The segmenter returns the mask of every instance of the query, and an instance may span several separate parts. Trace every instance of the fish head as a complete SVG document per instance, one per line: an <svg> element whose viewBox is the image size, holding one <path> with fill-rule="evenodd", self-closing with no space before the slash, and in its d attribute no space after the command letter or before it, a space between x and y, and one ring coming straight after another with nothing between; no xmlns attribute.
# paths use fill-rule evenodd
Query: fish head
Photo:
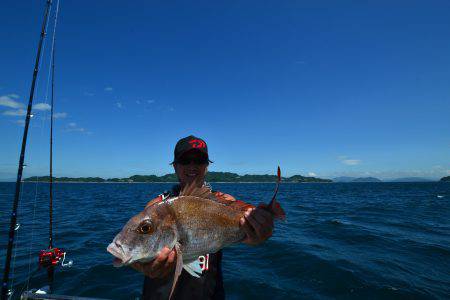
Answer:
<svg viewBox="0 0 450 300"><path fill-rule="evenodd" d="M134 216L128 221L119 234L118 233L107 248L108 252L115 256L114 265L118 267L131 264L135 262L148 262L155 258L161 249L166 246L172 249L176 242L176 227L172 217L168 214L164 214L159 207L150 206L140 213Z"/></svg>

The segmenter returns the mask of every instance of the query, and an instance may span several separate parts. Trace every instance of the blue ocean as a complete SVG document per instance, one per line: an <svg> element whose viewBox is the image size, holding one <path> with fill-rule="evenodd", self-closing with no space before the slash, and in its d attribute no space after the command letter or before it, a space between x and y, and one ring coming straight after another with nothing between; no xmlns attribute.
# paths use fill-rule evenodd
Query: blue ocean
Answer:
<svg viewBox="0 0 450 300"><path fill-rule="evenodd" d="M277 222L273 237L261 246L255 247L239 245L224 249L223 272L227 299L446 299L450 298L450 184L442 182L427 183L373 183L281 184L278 198L287 213L286 222ZM67 249L67 259L74 260L71 268L59 268L55 276L54 293L114 299L139 299L144 276L129 268L113 268L111 255L106 252L107 245L130 217L141 210L150 199L165 190L170 189L171 184L129 184L59 183L54 185L54 246ZM46 248L48 243L48 184L24 183L19 210L20 227L17 232L13 271L11 279L16 299L22 290L41 287L47 283L44 270L36 271L39 250ZM233 195L237 198L254 204L270 201L275 184L218 184L213 188ZM3 271L8 230L15 183L0 183L0 260Z"/></svg>

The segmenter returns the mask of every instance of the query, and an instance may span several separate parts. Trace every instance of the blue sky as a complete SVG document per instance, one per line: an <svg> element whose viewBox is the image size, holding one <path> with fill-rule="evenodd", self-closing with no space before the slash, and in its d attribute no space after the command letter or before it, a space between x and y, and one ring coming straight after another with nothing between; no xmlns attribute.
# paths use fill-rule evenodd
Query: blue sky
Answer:
<svg viewBox="0 0 450 300"><path fill-rule="evenodd" d="M136 174L164 174L170 172L174 145L179 138L192 134L201 136L208 142L212 163L210 170L253 174L274 173L277 165L281 165L284 175L307 174L333 178L340 175L391 177L418 176L437 178L450 174L450 1L440 1L302 1L266 2L254 1L193 2L137 1L62 1L57 29L55 126L54 149L55 176L85 176L124 177ZM0 4L0 37L2 41L0 60L0 179L15 178L24 120L20 110L27 101L45 1L12 1ZM27 150L25 176L46 174L48 167L48 106L45 102L50 43L49 37L45 45L35 101L36 106ZM53 21L47 30L50 38Z"/></svg>

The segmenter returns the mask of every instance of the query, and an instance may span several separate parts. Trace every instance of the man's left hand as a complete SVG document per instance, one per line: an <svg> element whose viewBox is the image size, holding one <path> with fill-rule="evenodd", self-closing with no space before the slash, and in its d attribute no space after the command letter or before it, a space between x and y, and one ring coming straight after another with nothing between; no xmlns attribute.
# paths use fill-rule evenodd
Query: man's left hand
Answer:
<svg viewBox="0 0 450 300"><path fill-rule="evenodd" d="M271 213L266 209L268 205L261 204L256 208L248 209L245 213L243 218L241 218L240 223L243 229L247 236L243 242L249 245L256 245L260 244L272 236L274 226L273 217Z"/></svg>

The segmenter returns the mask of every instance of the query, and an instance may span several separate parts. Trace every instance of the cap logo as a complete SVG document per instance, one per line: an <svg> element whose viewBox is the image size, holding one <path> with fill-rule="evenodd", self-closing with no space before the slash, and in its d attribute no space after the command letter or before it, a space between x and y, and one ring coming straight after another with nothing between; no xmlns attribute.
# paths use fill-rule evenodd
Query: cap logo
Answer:
<svg viewBox="0 0 450 300"><path fill-rule="evenodd" d="M206 146L205 142L201 140L197 139L192 139L194 140L190 140L189 143L190 144L192 148L205 148Z"/></svg>

